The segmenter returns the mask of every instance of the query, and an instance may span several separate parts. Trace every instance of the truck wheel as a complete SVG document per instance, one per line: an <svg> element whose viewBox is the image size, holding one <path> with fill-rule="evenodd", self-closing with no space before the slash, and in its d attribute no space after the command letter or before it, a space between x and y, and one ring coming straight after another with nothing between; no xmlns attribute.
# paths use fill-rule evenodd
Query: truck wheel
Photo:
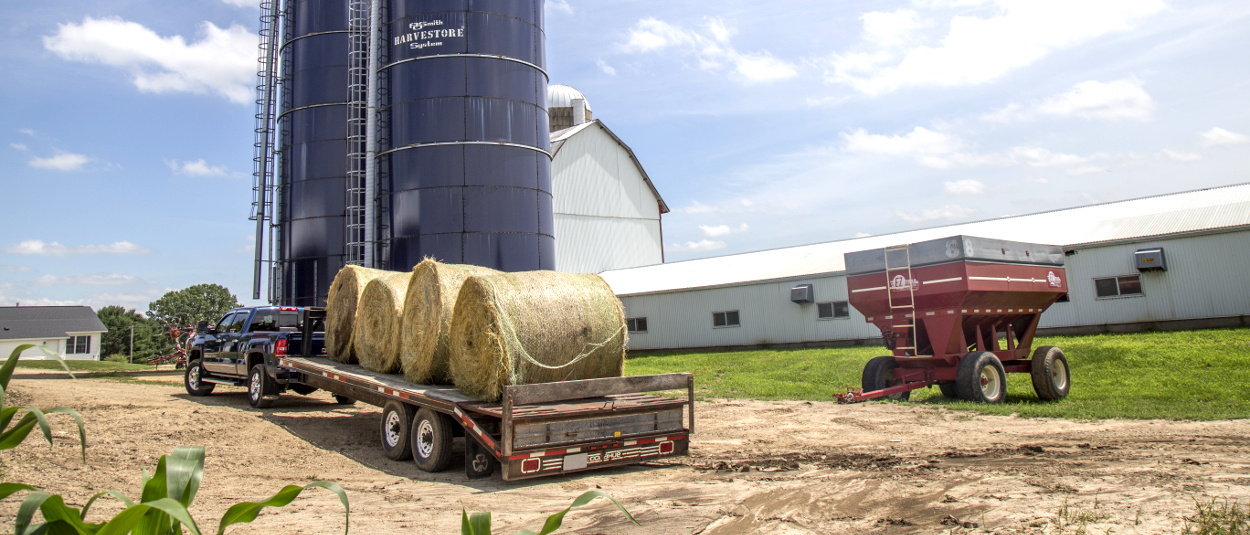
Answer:
<svg viewBox="0 0 1250 535"><path fill-rule="evenodd" d="M1000 361L992 352L973 352L964 356L959 362L956 373L956 387L960 398L965 400L991 404L998 404L1004 402L1006 395L1006 378L1005 371Z"/></svg>
<svg viewBox="0 0 1250 535"><path fill-rule="evenodd" d="M266 399L266 396L270 396L275 395L275 387L268 375L263 364L256 364L251 370L248 382L248 398L250 405L256 408L269 408L273 403L273 399Z"/></svg>
<svg viewBox="0 0 1250 535"><path fill-rule="evenodd" d="M1070 386L1070 374L1067 360L1061 349L1053 346L1041 346L1032 355L1031 376L1034 389L1040 399L1050 401L1054 401L1064 398L1068 394Z"/></svg>
<svg viewBox="0 0 1250 535"><path fill-rule="evenodd" d="M414 411L407 405L393 400L387 402L383 410L380 422L380 437L384 452L389 459L397 461L407 460L412 457L412 449L409 442L411 435L410 427L414 420Z"/></svg>
<svg viewBox="0 0 1250 535"><path fill-rule="evenodd" d="M438 472L447 469L451 460L452 437L453 433L452 423L449 418L428 408L421 408L417 412L412 425L411 447L413 456L419 469L428 472Z"/></svg>
<svg viewBox="0 0 1250 535"><path fill-rule="evenodd" d="M202 381L204 372L202 364L200 360L194 360L188 366L184 374L184 385L188 393L193 396L206 396L212 393L216 384Z"/></svg>
<svg viewBox="0 0 1250 535"><path fill-rule="evenodd" d="M898 366L895 357L881 356L872 359L866 364L863 372L861 384L865 393L900 385L901 381L895 379L893 372ZM885 396L889 399L905 401L909 399L911 391Z"/></svg>
<svg viewBox="0 0 1250 535"><path fill-rule="evenodd" d="M340 405L353 405L357 402L355 399L340 395L335 394L333 397L336 403Z"/></svg>

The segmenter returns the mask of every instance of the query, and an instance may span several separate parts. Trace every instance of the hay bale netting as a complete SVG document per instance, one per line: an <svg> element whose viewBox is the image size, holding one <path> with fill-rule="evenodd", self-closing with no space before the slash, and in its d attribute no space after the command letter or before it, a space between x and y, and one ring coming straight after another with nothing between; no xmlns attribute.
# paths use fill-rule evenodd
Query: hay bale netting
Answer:
<svg viewBox="0 0 1250 535"><path fill-rule="evenodd" d="M457 297L464 281L470 276L500 274L496 270L477 266L440 263L427 258L413 269L405 298L401 329L402 339L400 356L404 375L409 382L420 384L444 384L453 382L448 365L451 353L449 343L452 318Z"/></svg>
<svg viewBox="0 0 1250 535"><path fill-rule="evenodd" d="M622 376L627 335L623 307L607 283L597 275L535 271L471 277L464 282L458 296L452 320L450 370L456 386L467 395L492 403L500 398L504 386L617 376Z"/></svg>
<svg viewBox="0 0 1250 535"><path fill-rule="evenodd" d="M353 349L352 337L359 298L367 283L372 280L391 272L352 265L347 265L338 272L329 290L326 307L325 344L328 358L337 362L348 363L357 362Z"/></svg>
<svg viewBox="0 0 1250 535"><path fill-rule="evenodd" d="M404 302L411 274L407 272L389 272L383 276L369 281L361 294L357 309L353 339L354 352L361 366L369 370L381 373L395 373L400 371L400 328Z"/></svg>

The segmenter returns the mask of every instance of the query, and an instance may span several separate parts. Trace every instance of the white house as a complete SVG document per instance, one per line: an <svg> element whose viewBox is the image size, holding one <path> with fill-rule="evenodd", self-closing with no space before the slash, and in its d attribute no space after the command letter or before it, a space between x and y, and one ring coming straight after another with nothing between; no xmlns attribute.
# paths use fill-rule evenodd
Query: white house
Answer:
<svg viewBox="0 0 1250 535"><path fill-rule="evenodd" d="M15 348L24 344L33 344L45 347L60 354L67 360L100 360L100 347L102 334L108 330L89 306L16 306L12 307L0 307L0 360L7 359ZM21 354L20 359L44 359L44 353L36 349L29 349Z"/></svg>

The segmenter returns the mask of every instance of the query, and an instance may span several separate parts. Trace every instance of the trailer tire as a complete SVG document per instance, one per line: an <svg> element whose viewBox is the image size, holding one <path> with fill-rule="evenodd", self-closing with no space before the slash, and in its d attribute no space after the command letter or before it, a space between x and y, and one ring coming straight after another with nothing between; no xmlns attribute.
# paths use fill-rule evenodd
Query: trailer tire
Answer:
<svg viewBox="0 0 1250 535"><path fill-rule="evenodd" d="M1070 374L1067 359L1061 349L1053 346L1043 346L1036 349L1032 355L1031 376L1034 389L1040 399L1048 401L1056 401L1066 397L1070 388Z"/></svg>
<svg viewBox="0 0 1250 535"><path fill-rule="evenodd" d="M355 399L342 395L334 394L333 398L337 404L342 405L353 405L357 402Z"/></svg>
<svg viewBox="0 0 1250 535"><path fill-rule="evenodd" d="M289 385L289 389L301 395L307 396L317 391L317 388L309 385L296 383Z"/></svg>
<svg viewBox="0 0 1250 535"><path fill-rule="evenodd" d="M1003 365L993 353L987 352L973 352L966 355L960 360L956 374L956 387L960 398L965 400L990 404L1000 404L1006 399L1006 375Z"/></svg>
<svg viewBox="0 0 1250 535"><path fill-rule="evenodd" d="M447 416L427 408L421 408L416 414L411 426L412 437L410 441L413 457L419 469L426 472L439 472L447 469L451 461L451 455L453 431L453 422Z"/></svg>
<svg viewBox="0 0 1250 535"><path fill-rule="evenodd" d="M898 366L896 358L887 356L882 356L871 359L865 366L862 376L861 385L865 393L899 385L902 382L894 378L893 372ZM889 399L903 401L909 400L911 392L908 391L884 396Z"/></svg>
<svg viewBox="0 0 1250 535"><path fill-rule="evenodd" d="M202 381L204 373L203 365L201 360L197 359L190 362L184 373L184 385L189 395L196 396L206 396L212 393L216 384Z"/></svg>
<svg viewBox="0 0 1250 535"><path fill-rule="evenodd" d="M273 405L273 400L266 397L275 395L276 391L275 385L267 373L263 364L257 364L251 368L251 372L248 381L248 396L249 404L255 408L267 408Z"/></svg>
<svg viewBox="0 0 1250 535"><path fill-rule="evenodd" d="M956 383L944 383L938 385L942 395L948 398L953 399L958 399L959 397L958 391Z"/></svg>
<svg viewBox="0 0 1250 535"><path fill-rule="evenodd" d="M380 421L380 439L384 452L389 459L396 461L403 461L412 458L412 449L409 442L412 435L410 428L414 421L415 413L411 406L393 400L387 402L383 409Z"/></svg>

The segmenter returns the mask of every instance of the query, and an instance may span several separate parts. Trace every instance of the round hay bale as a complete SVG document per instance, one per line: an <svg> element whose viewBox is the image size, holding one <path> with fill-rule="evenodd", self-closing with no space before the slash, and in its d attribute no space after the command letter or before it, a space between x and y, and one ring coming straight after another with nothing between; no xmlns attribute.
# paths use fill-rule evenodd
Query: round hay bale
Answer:
<svg viewBox="0 0 1250 535"><path fill-rule="evenodd" d="M478 266L440 263L431 259L425 259L413 269L405 298L401 325L402 339L400 358L405 379L415 384L450 384L452 380L448 366L450 355L450 330L456 299L463 283L470 276L500 274L496 270Z"/></svg>
<svg viewBox="0 0 1250 535"><path fill-rule="evenodd" d="M328 358L337 362L353 363L357 361L353 351L352 342L357 306L360 296L368 282L390 272L351 265L347 265L338 272L329 290L326 307L325 344Z"/></svg>
<svg viewBox="0 0 1250 535"><path fill-rule="evenodd" d="M411 274L406 272L390 272L367 283L358 303L353 340L354 352L361 366L369 370L381 373L394 373L400 370L399 354L401 337L400 328L404 299Z"/></svg>
<svg viewBox="0 0 1250 535"><path fill-rule="evenodd" d="M622 376L627 335L623 307L606 282L597 275L535 271L471 277L464 282L459 293L452 320L450 370L456 386L465 394L489 402L499 400L504 386L617 376Z"/></svg>

